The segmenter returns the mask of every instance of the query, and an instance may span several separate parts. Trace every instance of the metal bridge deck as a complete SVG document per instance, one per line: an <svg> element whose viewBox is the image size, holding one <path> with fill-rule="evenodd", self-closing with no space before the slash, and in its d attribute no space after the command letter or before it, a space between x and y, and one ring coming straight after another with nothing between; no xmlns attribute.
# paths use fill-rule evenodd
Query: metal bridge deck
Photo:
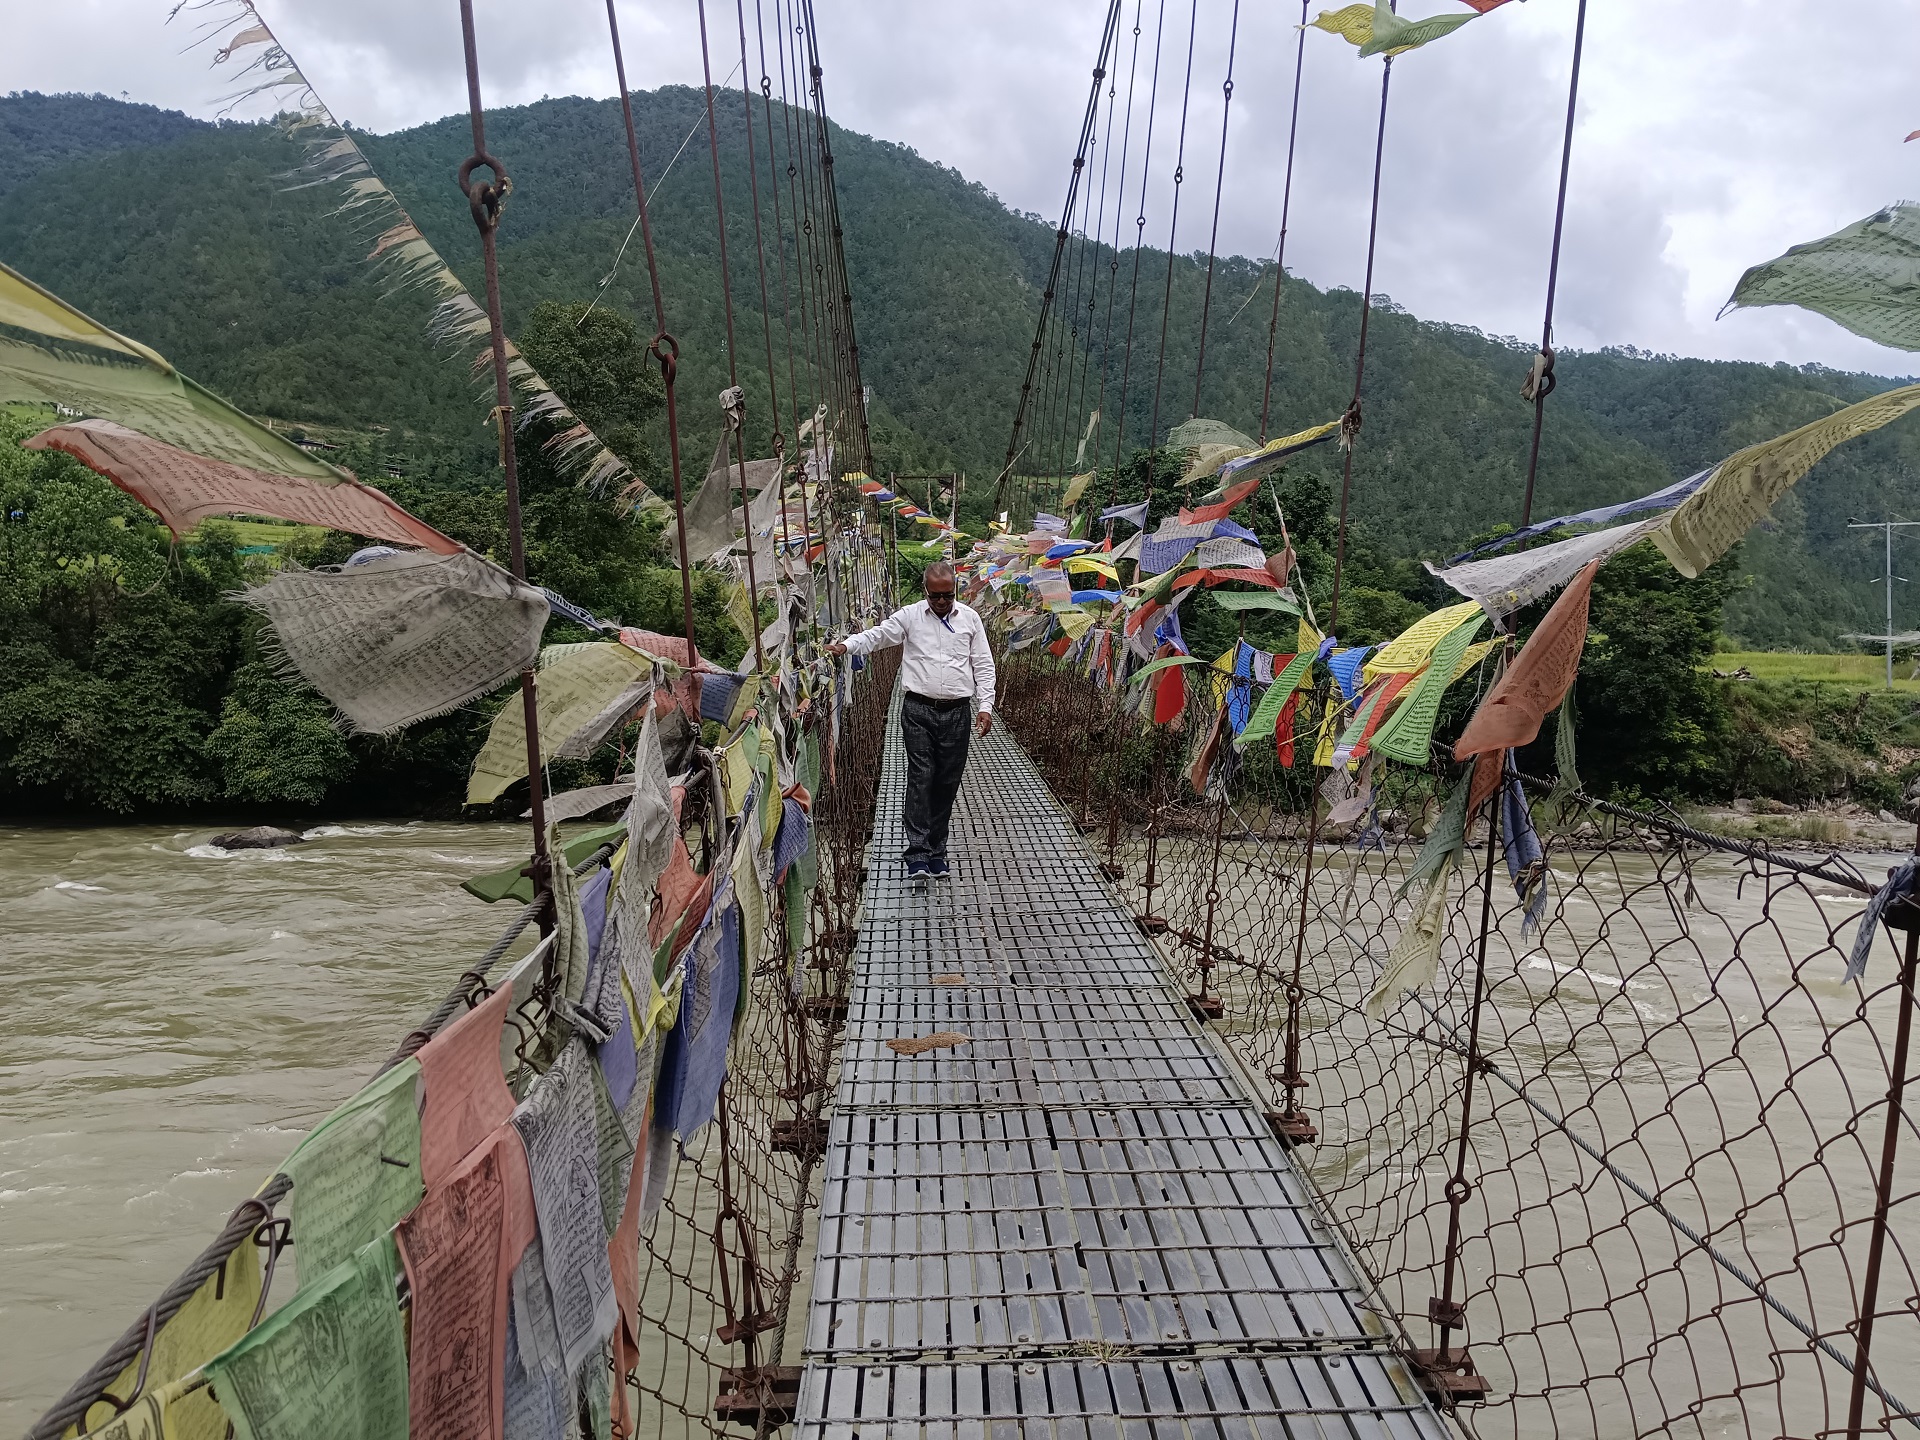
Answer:
<svg viewBox="0 0 1920 1440"><path fill-rule="evenodd" d="M890 1435L956 1436L1443 1437L1449 1434L1366 1307L1361 1282L1224 1052L1188 1012L1159 957L1104 881L1080 836L1019 747L999 727L975 745L954 817L952 881L908 883L899 860L904 769L895 706L883 766L825 1175L796 1430L808 1440ZM969 1042L912 1056L893 1052L887 1040L959 1031Z"/></svg>

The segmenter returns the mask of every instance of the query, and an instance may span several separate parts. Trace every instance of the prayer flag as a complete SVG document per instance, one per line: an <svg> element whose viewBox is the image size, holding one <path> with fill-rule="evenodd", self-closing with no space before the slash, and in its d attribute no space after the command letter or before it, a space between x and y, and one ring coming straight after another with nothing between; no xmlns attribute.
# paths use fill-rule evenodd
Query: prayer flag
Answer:
<svg viewBox="0 0 1920 1440"><path fill-rule="evenodd" d="M1532 743L1546 715L1560 704L1575 678L1587 633L1590 590L1600 563L1592 562L1560 596L1509 669L1487 695L1454 746L1455 760Z"/></svg>
<svg viewBox="0 0 1920 1440"><path fill-rule="evenodd" d="M418 1203L424 1191L422 1175L422 1132L416 1097L421 1075L419 1057L410 1057L386 1072L337 1109L299 1145L281 1168L294 1182L290 1208L299 1239L300 1288L317 1283L364 1246L385 1235Z"/></svg>

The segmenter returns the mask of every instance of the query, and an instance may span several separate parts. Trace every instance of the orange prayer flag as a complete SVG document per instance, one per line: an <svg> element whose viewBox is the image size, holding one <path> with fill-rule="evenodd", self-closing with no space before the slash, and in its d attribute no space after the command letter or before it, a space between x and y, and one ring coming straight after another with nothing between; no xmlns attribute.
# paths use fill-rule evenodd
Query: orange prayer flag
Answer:
<svg viewBox="0 0 1920 1440"><path fill-rule="evenodd" d="M462 1162L510 1117L516 1104L505 1082L501 1059L503 1025L513 998L512 986L505 985L439 1033L418 1053L424 1096L421 1118L421 1180L430 1192L461 1166Z"/></svg>
<svg viewBox="0 0 1920 1440"><path fill-rule="evenodd" d="M1576 676L1587 633L1590 591L1601 561L1594 561L1568 585L1529 640L1519 656L1485 698L1454 746L1454 759L1527 745L1536 738L1546 715L1560 704ZM1475 791L1479 790L1479 774L1476 770Z"/></svg>

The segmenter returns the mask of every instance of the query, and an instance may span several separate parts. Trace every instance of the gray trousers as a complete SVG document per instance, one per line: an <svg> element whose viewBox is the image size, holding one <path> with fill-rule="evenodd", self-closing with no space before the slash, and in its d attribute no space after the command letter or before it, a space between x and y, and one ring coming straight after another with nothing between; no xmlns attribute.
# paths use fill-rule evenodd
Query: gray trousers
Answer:
<svg viewBox="0 0 1920 1440"><path fill-rule="evenodd" d="M970 706L964 703L944 709L925 703L910 693L903 698L901 726L908 764L903 816L906 845L903 858L909 863L946 859L950 815L968 756L973 716Z"/></svg>

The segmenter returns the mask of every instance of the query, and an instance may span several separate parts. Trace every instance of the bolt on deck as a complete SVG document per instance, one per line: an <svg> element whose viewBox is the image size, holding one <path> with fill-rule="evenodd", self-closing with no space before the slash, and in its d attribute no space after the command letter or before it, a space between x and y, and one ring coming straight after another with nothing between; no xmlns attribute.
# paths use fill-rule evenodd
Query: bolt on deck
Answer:
<svg viewBox="0 0 1920 1440"><path fill-rule="evenodd" d="M951 881L907 881L900 859L904 765L895 703L884 756L824 1178L817 1256L794 1424L807 1440L878 1435L1115 1435L1158 1420L1152 1433L1193 1435L1444 1437L1452 1433L1396 1352L1347 1255L1223 1049L1205 1032L1027 757L1001 726L975 743L953 821ZM948 1031L967 1043L901 1055L885 1043Z"/></svg>

